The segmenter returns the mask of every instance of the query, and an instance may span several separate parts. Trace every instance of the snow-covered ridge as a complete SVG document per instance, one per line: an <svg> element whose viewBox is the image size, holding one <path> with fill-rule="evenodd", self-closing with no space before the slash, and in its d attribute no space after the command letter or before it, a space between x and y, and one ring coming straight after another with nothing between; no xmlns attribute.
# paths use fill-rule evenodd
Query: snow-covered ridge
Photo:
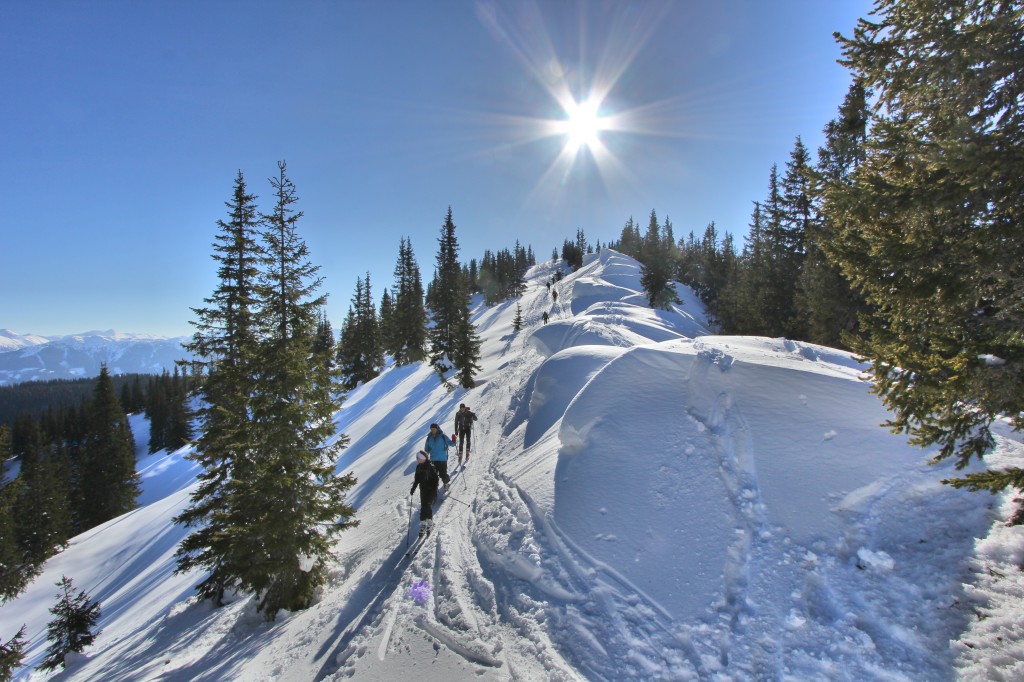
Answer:
<svg viewBox="0 0 1024 682"><path fill-rule="evenodd" d="M8 329L4 328L0 330L0 352L15 350L29 346L38 345L48 343L51 339L41 336L33 334L20 334Z"/></svg>
<svg viewBox="0 0 1024 682"><path fill-rule="evenodd" d="M1013 629L1020 620L1020 594L979 627L974 615L1000 588L977 576L981 564L1007 575L1022 554L1019 529L999 529L973 558L976 539L987 536L996 513L981 496L940 485L952 468L927 466L928 455L878 426L885 413L860 377L863 367L843 351L782 339L712 336L693 293L681 289L684 303L668 311L651 311L641 297L636 260L604 250L555 285L556 301L547 286L559 264L543 263L530 270L528 291L518 301L524 328L512 330L517 302L475 308L474 320L484 343L477 388L447 392L423 364L390 369L350 393L335 422L351 440L337 467L359 479L350 496L362 524L341 537L332 578L313 607L264 625L247 596L236 596L221 610L190 598L201 574L174 575L174 549L186 531L170 521L186 507L196 472L186 450L139 457L143 507L74 539L20 598L0 608L1 639L26 622L31 640L26 664L42 659L54 581L66 574L104 606L101 635L59 679L174 680L509 680L921 680L1020 679L1024 657ZM471 461L435 505L436 530L413 560L404 560L408 534L416 534L419 503L408 496L415 456L432 421L449 433L460 402L478 414ZM1001 465L1024 461L1019 434L997 433ZM140 449L146 440L144 419L132 418ZM411 598L412 585L429 585L426 601Z"/></svg>
<svg viewBox="0 0 1024 682"><path fill-rule="evenodd" d="M106 364L112 374L141 373L160 374L163 370L172 371L176 360L189 357L182 347L185 337L168 338L148 334L126 333L113 330L91 331L56 337L45 337L2 330L0 334L0 386L29 381L82 378L98 375L101 364Z"/></svg>

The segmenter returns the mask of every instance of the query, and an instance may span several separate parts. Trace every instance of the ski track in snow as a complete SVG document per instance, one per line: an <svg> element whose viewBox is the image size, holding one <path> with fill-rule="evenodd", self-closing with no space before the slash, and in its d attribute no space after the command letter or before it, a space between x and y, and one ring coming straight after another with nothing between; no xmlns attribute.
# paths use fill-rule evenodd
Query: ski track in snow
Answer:
<svg viewBox="0 0 1024 682"><path fill-rule="evenodd" d="M939 488L935 469L883 468L863 481L846 471L851 483L824 499L811 497L780 506L777 457L810 476L822 475L821 460L833 457L838 468L851 451L871 458L889 435L871 435L852 450L844 423L823 402L855 381L856 363L837 351L781 340L705 336L691 309L630 312L631 300L640 299L637 267L619 255L601 255L557 284L557 302L543 282L555 269L539 265L521 304L525 329L509 330L515 301L481 311L475 323L491 336L491 362L475 389L447 391L425 367L394 368L389 382L371 383L355 392L339 414L340 428L353 439L338 468L358 473L352 496L364 524L342 535L329 583L314 606L264 625L246 597L218 610L181 596L146 629L105 641L107 658L84 659L67 679L143 680L245 679L293 682L358 679L489 680L881 680L952 679L954 650L934 647L967 627L970 607L961 595L975 532L988 522L974 495ZM414 454L433 420L446 432L460 401L478 413L471 460L437 499L434 530L417 553L406 559L410 536L418 531L418 496L408 496ZM777 391L774 382L785 373L827 363L801 382L799 396ZM952 569L924 585L914 567L938 554ZM420 579L431 587L425 604L414 603L409 590ZM652 408L667 416L652 439L648 414ZM916 505L936 513L912 512L919 525L901 523ZM753 355L779 362L764 371ZM383 399L393 406L385 415L373 413ZM946 525L953 515L968 519L959 526ZM774 427L788 430L783 436L763 434ZM654 409L643 402L653 394L660 402ZM110 589L131 581L120 575Z"/></svg>

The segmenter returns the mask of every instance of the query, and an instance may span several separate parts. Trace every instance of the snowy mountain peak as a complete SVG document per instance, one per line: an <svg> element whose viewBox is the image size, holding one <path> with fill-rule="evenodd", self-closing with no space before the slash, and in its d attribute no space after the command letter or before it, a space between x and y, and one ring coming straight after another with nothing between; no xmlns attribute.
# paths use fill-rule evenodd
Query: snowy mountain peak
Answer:
<svg viewBox="0 0 1024 682"><path fill-rule="evenodd" d="M188 357L181 344L185 337L169 338L146 334L125 333L114 330L94 331L49 338L32 335L19 335L4 329L0 334L0 386L29 381L84 378L98 375L102 364L106 364L112 374L142 373L158 374L165 370L172 371L176 361Z"/></svg>
<svg viewBox="0 0 1024 682"><path fill-rule="evenodd" d="M32 334L20 334L8 329L4 328L0 330L0 352L11 350L15 350L29 346L44 344L50 341L48 338Z"/></svg>

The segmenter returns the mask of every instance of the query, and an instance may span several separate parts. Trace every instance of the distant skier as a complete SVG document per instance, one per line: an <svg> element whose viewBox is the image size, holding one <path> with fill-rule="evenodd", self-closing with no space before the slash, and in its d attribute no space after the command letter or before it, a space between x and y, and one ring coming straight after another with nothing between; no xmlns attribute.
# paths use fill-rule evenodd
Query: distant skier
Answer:
<svg viewBox="0 0 1024 682"><path fill-rule="evenodd" d="M420 512L420 526L419 535L429 533L432 527L433 507L438 491L439 474L425 452L421 451L417 455L417 464L414 474L414 481L410 492L411 496L419 486L421 507Z"/></svg>
<svg viewBox="0 0 1024 682"><path fill-rule="evenodd" d="M443 433L437 423L432 423L424 447L424 452L428 455L431 462L436 469L441 479L447 488L450 478L447 471L448 467L448 447L455 444L455 438L449 440L448 436Z"/></svg>
<svg viewBox="0 0 1024 682"><path fill-rule="evenodd" d="M455 432L458 439L458 456L459 464L462 465L463 461L463 454L465 451L465 462L468 463L470 455L471 445L471 437L473 422L477 420L477 417L465 403L462 403L455 417Z"/></svg>

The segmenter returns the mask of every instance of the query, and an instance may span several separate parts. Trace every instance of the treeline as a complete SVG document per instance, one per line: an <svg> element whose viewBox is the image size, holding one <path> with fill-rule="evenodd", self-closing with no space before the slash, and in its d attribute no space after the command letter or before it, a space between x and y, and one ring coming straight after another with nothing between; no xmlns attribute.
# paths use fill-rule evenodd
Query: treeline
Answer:
<svg viewBox="0 0 1024 682"><path fill-rule="evenodd" d="M652 209L645 231L631 218L625 223L618 240L608 245L639 260L643 266L642 282L652 306L665 306L674 299L672 280L689 285L703 301L711 321L725 334L779 336L848 349L860 332L859 316L869 310L864 296L853 287L837 262L827 256L829 246L836 240L837 218L826 200L826 192L835 185L849 182L865 155L868 91L855 83L850 89L836 119L825 126L825 143L818 151L815 164L799 136L783 170L774 165L770 170L765 198L755 201L747 234L739 252L731 233L721 234L712 222L699 237L692 232L676 240L670 219L660 222ZM569 252L573 258L583 257L578 243Z"/></svg>
<svg viewBox="0 0 1024 682"><path fill-rule="evenodd" d="M26 416L39 420L45 413L80 405L95 393L96 376L77 379L61 379L24 382L7 386L0 386L0 424L12 425L15 419L20 416ZM111 375L116 392L121 396L127 413L140 411L146 383L153 375L142 374ZM130 404L140 406L132 408Z"/></svg>
<svg viewBox="0 0 1024 682"><path fill-rule="evenodd" d="M0 601L14 597L38 574L45 560L61 549L71 537L133 509L139 490L134 441L126 414L105 365L96 381L91 399L78 408L68 408L67 418L36 421L30 418L17 419L12 427L0 425L0 455L5 460L14 455L21 461L18 475L0 489Z"/></svg>
<svg viewBox="0 0 1024 682"><path fill-rule="evenodd" d="M191 413L188 406L189 378L175 368L173 374L110 376L104 366L99 377L85 380L41 382L37 385L16 385L35 401L51 395L51 403L37 415L23 410L8 424L0 425L0 460L5 462L14 456L18 462L18 474L0 485L0 599L5 600L15 596L38 573L46 559L61 549L69 538L133 508L138 490L135 480L135 441L125 415L143 411L151 421L149 452L182 447L192 438ZM71 402L86 387L90 392Z"/></svg>
<svg viewBox="0 0 1024 682"><path fill-rule="evenodd" d="M481 292L490 303L521 294L525 288L525 272L535 261L531 250L516 243L514 251L486 252L480 264L474 258L466 267L459 262L459 247L450 206L441 231L433 278L425 289L411 241L403 237L400 242L392 287L384 291L378 308L373 297L369 273L357 279L356 289L341 330L336 356L344 387L350 389L377 376L384 368L388 355L397 367L426 360L449 387L449 373L464 389L473 387L480 357L480 339L471 320L470 295ZM326 344L329 337L329 321L321 318L318 336Z"/></svg>

